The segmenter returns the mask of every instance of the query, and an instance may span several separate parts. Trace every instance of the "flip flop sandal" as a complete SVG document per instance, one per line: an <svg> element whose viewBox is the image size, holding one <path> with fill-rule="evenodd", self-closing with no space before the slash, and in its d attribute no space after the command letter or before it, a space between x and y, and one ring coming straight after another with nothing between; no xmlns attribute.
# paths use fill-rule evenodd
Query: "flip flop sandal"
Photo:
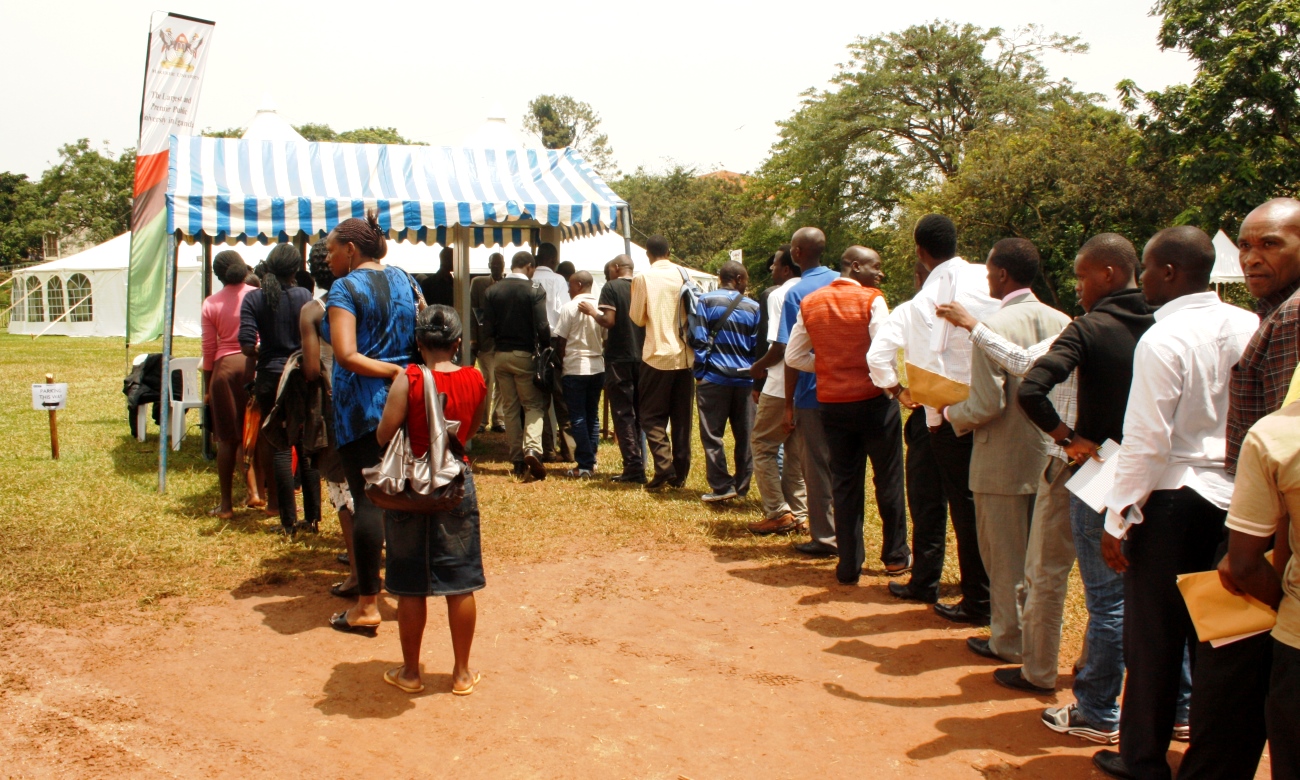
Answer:
<svg viewBox="0 0 1300 780"><path fill-rule="evenodd" d="M347 566L351 565L350 564L350 560L348 554L345 552L337 555L335 560L340 564Z"/></svg>
<svg viewBox="0 0 1300 780"><path fill-rule="evenodd" d="M223 512L219 506L208 510L206 514L211 517L226 520L233 519L234 514L233 509L228 511Z"/></svg>
<svg viewBox="0 0 1300 780"><path fill-rule="evenodd" d="M348 622L346 610L335 614L330 618L329 623L331 627L340 632L357 634L374 638L377 634L378 624L372 625L353 625Z"/></svg>
<svg viewBox="0 0 1300 780"><path fill-rule="evenodd" d="M403 682L400 677L403 667L400 666L389 670L384 673L383 678L385 682L408 694L417 694L423 691L426 687L421 683L415 686L411 686Z"/></svg>
<svg viewBox="0 0 1300 780"><path fill-rule="evenodd" d="M333 583L330 589L331 595L341 598L356 598L359 594L359 583L347 589L342 588L343 582Z"/></svg>
<svg viewBox="0 0 1300 780"><path fill-rule="evenodd" d="M473 693L477 685L481 681L482 677L481 672L476 672L470 686L465 689L457 689L453 687L451 692L455 695L462 696L467 696Z"/></svg>

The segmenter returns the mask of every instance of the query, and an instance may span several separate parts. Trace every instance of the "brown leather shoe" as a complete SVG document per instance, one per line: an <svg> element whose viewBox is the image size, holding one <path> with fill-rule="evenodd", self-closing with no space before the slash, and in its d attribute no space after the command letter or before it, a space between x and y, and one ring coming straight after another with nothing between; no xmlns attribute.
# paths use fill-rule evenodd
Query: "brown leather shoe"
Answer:
<svg viewBox="0 0 1300 780"><path fill-rule="evenodd" d="M753 535L762 535L781 534L793 532L799 525L793 513L788 512L778 517L771 519L766 519L760 522L750 524L746 527Z"/></svg>

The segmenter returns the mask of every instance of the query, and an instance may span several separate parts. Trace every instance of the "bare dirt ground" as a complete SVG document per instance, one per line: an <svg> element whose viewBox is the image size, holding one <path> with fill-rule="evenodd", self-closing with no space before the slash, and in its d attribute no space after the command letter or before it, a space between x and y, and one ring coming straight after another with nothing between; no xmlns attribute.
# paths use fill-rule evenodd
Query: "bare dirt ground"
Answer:
<svg viewBox="0 0 1300 780"><path fill-rule="evenodd" d="M866 578L858 589L834 585L829 567L797 561L751 563L703 553L647 551L529 565L489 566L489 587L480 594L474 664L485 676L475 695L450 696L450 651L442 608L432 604L424 654L427 691L412 698L381 682L382 672L400 661L395 622L385 623L376 639L339 634L324 621L342 602L327 595L324 573L279 585L247 584L219 601L177 612L170 621L138 620L126 627L22 628L8 630L0 655L0 775L23 777L300 777L307 778L520 777L664 778L911 777L1099 778L1088 759L1097 746L1051 733L1037 721L1042 708L1068 699L1018 696L992 683L993 663L976 658L963 645L974 630L951 627L920 606L900 604L886 595L883 578Z"/></svg>

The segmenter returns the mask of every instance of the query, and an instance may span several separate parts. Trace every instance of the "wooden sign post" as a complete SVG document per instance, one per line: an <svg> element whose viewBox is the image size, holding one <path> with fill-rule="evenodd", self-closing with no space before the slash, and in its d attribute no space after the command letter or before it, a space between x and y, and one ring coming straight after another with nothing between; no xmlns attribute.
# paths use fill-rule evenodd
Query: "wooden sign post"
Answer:
<svg viewBox="0 0 1300 780"><path fill-rule="evenodd" d="M59 460L59 449L57 423L57 409L66 408L67 394L67 385L62 383L58 384L54 383L54 375L47 372L45 384L32 384L32 405L34 410L48 410L49 417L52 459Z"/></svg>

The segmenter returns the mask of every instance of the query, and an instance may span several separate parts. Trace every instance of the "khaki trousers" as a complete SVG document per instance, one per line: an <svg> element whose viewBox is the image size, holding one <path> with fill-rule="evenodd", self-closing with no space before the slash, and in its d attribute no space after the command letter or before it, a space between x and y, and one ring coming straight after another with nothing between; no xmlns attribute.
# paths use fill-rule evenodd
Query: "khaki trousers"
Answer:
<svg viewBox="0 0 1300 780"><path fill-rule="evenodd" d="M803 468L795 441L796 433L792 431L787 432L784 425L784 399L761 393L753 425L752 442L754 477L760 492L765 519L775 519L791 512L799 522L806 521L808 513ZM778 465L778 452L785 445L783 468Z"/></svg>
<svg viewBox="0 0 1300 780"><path fill-rule="evenodd" d="M540 456L542 452L543 421L549 396L535 386L533 381L535 360L531 353L522 351L499 352L495 353L496 376L510 448L510 459L513 464L521 464L526 452L533 452ZM524 420L521 426L521 408Z"/></svg>
<svg viewBox="0 0 1300 780"><path fill-rule="evenodd" d="M477 363L486 383L486 401L488 408L484 418L489 426L504 425L501 402L497 388L495 364L496 352L480 352L477 356Z"/></svg>
<svg viewBox="0 0 1300 780"><path fill-rule="evenodd" d="M1052 456L1039 482L1025 560L1024 603L1022 618L1022 676L1032 684L1047 688L1055 687L1058 669L1063 611L1069 576L1076 558L1070 515L1070 494L1065 485L1072 475L1066 463Z"/></svg>
<svg viewBox="0 0 1300 780"><path fill-rule="evenodd" d="M1034 511L1035 495L1001 495L975 492L974 496L979 552L988 576L990 600L991 633L989 648L1007 662L1020 663L1022 658L1021 616L1024 602L1025 559L1031 517Z"/></svg>

